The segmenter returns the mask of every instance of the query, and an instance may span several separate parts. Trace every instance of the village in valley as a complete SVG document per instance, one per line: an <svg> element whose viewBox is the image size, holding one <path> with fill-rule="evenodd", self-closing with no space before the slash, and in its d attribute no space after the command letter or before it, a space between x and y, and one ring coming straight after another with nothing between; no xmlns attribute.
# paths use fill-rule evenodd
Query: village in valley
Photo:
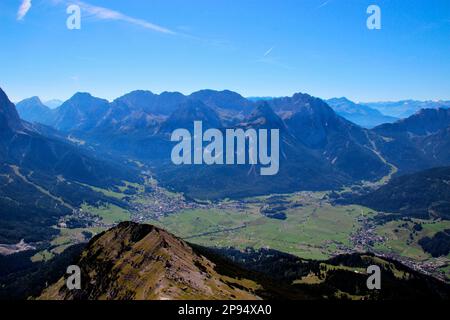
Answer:
<svg viewBox="0 0 450 320"><path fill-rule="evenodd" d="M256 225L286 224L285 219L296 216L296 223L306 225L315 219L321 220L320 214L325 214L336 209L327 199L326 193L302 192L286 195L275 195L238 199L225 199L218 201L211 201L188 199L182 194L170 191L158 185L154 179L146 179L147 186L134 194L127 196L129 219L135 222L156 224L170 229L173 224L183 225L175 221L186 215L200 215L195 218L198 224L209 211L212 221L219 212L234 218L235 224L223 223L219 220L217 225L194 233L184 232L182 226L172 232L182 231L181 237L198 244L213 243L219 245L232 246L236 245L235 237L240 239ZM323 239L321 244L314 244L305 243L301 234L298 235L298 246L302 248L313 248L323 253L322 257L359 252L371 252L381 256L399 261L413 269L445 280L446 276L440 269L448 266L447 258L414 259L394 250L388 250L388 238L378 232L379 225L373 217L375 213L370 210L352 208L348 207L343 212L351 216L354 221L353 229L348 231L347 241L342 241L338 239ZM87 228L91 230L105 230L115 225L118 221L107 221L88 209L84 208L75 209L72 215L61 218L57 227L62 229L81 228ZM302 256L301 252L297 253L295 243L288 241L278 247L273 247L273 240L264 245L265 234L261 232L255 235L261 238L259 244L263 247L277 249ZM250 239L247 243L238 243L243 247L254 244ZM284 242L282 233L278 243ZM313 234L312 243L316 242ZM317 239L322 236L317 233ZM84 239L78 237L78 242ZM243 216L241 222L239 216Z"/></svg>

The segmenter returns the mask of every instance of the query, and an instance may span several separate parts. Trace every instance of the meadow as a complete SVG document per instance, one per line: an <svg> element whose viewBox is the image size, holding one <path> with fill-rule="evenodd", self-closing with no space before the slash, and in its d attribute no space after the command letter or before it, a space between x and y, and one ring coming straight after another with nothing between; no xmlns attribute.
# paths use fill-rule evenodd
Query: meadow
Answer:
<svg viewBox="0 0 450 320"><path fill-rule="evenodd" d="M334 207L328 204L308 204L301 207L291 208L286 211L286 220L279 220L266 217L260 214L255 207L245 211L219 210L215 209L207 210L188 210L156 220L150 222L160 226L190 242L207 246L244 248L248 247L261 248L270 248L289 253L305 258L318 259L326 259L332 255L350 250L352 246L349 239L350 234L357 231L360 226L357 221L357 217L362 214L368 214L369 210L358 206L350 206Z"/></svg>

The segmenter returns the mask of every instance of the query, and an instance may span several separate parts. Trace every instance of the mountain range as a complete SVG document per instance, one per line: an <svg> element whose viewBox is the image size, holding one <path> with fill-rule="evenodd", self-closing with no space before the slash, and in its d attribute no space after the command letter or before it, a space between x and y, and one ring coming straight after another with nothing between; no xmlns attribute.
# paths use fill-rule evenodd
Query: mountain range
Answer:
<svg viewBox="0 0 450 320"><path fill-rule="evenodd" d="M364 105L373 109L377 110L383 114L389 116L399 118L406 118L411 116L417 112L422 109L432 109L441 108L446 109L450 108L450 101L431 101L405 100L400 101L392 102L373 102L361 103Z"/></svg>
<svg viewBox="0 0 450 320"><path fill-rule="evenodd" d="M54 110L51 122L42 121L63 133L86 141L104 152L110 152L137 159L155 168L155 173L162 184L169 188L184 192L191 197L210 199L225 197L241 197L278 192L288 192L300 190L326 190L335 189L361 180L376 181L392 173L408 173L433 167L450 164L448 152L448 128L450 124L445 109L430 109L390 124L383 124L371 129L363 128L339 115L324 100L300 93L287 97L258 100L249 100L232 91L201 90L188 96L177 93L165 92L159 95L146 91L134 91L111 102L94 97L87 93L78 93ZM227 128L279 128L282 132L280 147L281 160L279 175L270 178L258 176L255 166L222 166L192 167L174 166L170 160L170 151L173 145L169 135L176 128L191 128L194 120L201 120L206 127ZM375 110L354 104L345 99L333 99L330 103L343 112L350 113L354 110L392 122L394 118L388 119ZM412 128L414 122L420 127L422 122L425 130L420 132ZM268 106L261 110L260 105Z"/></svg>
<svg viewBox="0 0 450 320"><path fill-rule="evenodd" d="M354 123L366 128L371 128L386 123L391 123L401 119L409 117L422 109L437 109L441 108L446 109L450 108L450 101L430 101L408 100L396 101L374 102L364 102L356 103L344 97L339 98L333 98L325 100L333 109L337 114ZM260 101L269 101L277 98L275 97L249 97L248 99L253 102Z"/></svg>
<svg viewBox="0 0 450 320"><path fill-rule="evenodd" d="M337 114L350 121L363 127L368 128L372 128L379 125L386 123L391 123L399 120L397 117L387 116L382 113L378 110L367 106L363 104L358 104L351 101L344 97L340 98L336 98L325 100L333 109Z"/></svg>
<svg viewBox="0 0 450 320"><path fill-rule="evenodd" d="M14 105L10 101L5 93L0 89L0 199L0 243L16 243L23 239L27 241L39 241L50 238L56 231L51 226L55 225L60 216L69 214L83 203L113 202L122 205L126 205L95 191L90 186L105 188L110 188L123 185L123 181L141 181L138 170L112 161L90 149L81 147L71 142L51 129L35 124L33 125L20 119Z"/></svg>

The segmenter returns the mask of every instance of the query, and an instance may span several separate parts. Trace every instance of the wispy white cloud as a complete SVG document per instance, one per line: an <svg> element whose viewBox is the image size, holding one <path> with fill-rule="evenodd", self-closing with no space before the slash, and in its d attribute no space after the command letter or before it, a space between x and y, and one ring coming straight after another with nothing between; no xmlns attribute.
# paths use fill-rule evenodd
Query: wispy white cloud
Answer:
<svg viewBox="0 0 450 320"><path fill-rule="evenodd" d="M32 5L32 0L22 0L22 2L18 10L17 15L17 20L23 20L26 15L30 9Z"/></svg>
<svg viewBox="0 0 450 320"><path fill-rule="evenodd" d="M82 10L83 14L96 19L102 20L106 20L121 21L147 29L157 32L167 34L174 35L178 34L174 31L159 25L153 23L146 20L133 17L127 15L121 12L111 9L90 4L83 1L51 0L52 3L57 4L75 4L79 6Z"/></svg>
<svg viewBox="0 0 450 320"><path fill-rule="evenodd" d="M134 18L117 11L102 7L92 5L81 1L75 2L80 6L82 10L95 17L102 20L114 20L126 22L132 24L148 29L158 32L168 34L175 34L175 32L169 29L150 22L142 19Z"/></svg>

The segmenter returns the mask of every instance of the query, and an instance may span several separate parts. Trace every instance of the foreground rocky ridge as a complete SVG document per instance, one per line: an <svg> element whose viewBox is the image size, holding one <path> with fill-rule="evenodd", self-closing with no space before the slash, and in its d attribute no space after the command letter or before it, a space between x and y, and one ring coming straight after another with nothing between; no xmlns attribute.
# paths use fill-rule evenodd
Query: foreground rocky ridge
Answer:
<svg viewBox="0 0 450 320"><path fill-rule="evenodd" d="M123 222L110 230L94 237L79 257L76 264L80 267L82 276L82 290L68 290L64 276L44 290L38 299L47 300L148 300L219 299L223 300L246 299L359 299L367 300L418 299L450 299L450 286L434 278L418 273L399 263L368 254L358 254L339 256L326 261L306 260L269 249L239 251L234 249L218 250L191 245L169 233L152 225L142 225L130 222ZM366 267L375 264L380 267L382 275L382 290L368 290L366 283L367 278Z"/></svg>
<svg viewBox="0 0 450 320"><path fill-rule="evenodd" d="M235 279L219 274L215 269L215 264L203 256L196 253L188 244L163 230L150 225L140 225L132 223L122 223L115 228L94 238L82 254L78 263L82 274L82 290L68 290L65 285L65 279L60 279L57 283L45 290L40 299L103 299L110 300L135 299L139 300L194 299L261 299L253 291L258 288L258 284L249 280Z"/></svg>

